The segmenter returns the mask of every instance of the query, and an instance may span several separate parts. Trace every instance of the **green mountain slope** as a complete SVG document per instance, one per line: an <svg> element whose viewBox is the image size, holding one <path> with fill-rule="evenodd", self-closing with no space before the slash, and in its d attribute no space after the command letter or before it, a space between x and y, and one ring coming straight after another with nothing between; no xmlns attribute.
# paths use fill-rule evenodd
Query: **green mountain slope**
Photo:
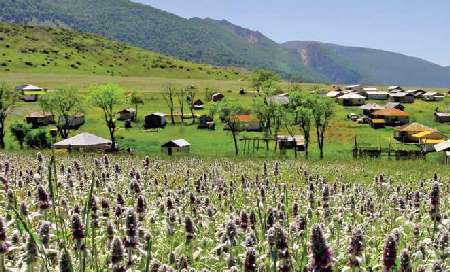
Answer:
<svg viewBox="0 0 450 272"><path fill-rule="evenodd" d="M81 73L126 76L155 76L189 78L236 79L244 77L246 73L242 69L220 68L202 64L195 64L169 57L119 42L112 41L97 35L74 32L66 30L41 27L22 26L0 23L0 71L22 72L63 73L77 74Z"/></svg>
<svg viewBox="0 0 450 272"><path fill-rule="evenodd" d="M236 66L248 68L263 68L270 69L281 74L286 78L311 81L323 80L323 78L308 71L294 53L262 35L257 35L257 39L250 40L246 37L237 35L226 25L220 22L195 18L188 20L146 5L134 3L127 0L24 0L0 0L1 7L0 14L0 20L17 23L28 24L42 24L50 26L68 27L81 31L95 33L179 58L192 61L224 66Z"/></svg>
<svg viewBox="0 0 450 272"><path fill-rule="evenodd" d="M393 84L430 87L450 87L450 69L421 59L387 51L356 47L349 47L326 43L312 42L294 41L283 44L287 47L295 50L302 59L305 65L328 78L331 82L346 83L350 83L385 84L383 85Z"/></svg>

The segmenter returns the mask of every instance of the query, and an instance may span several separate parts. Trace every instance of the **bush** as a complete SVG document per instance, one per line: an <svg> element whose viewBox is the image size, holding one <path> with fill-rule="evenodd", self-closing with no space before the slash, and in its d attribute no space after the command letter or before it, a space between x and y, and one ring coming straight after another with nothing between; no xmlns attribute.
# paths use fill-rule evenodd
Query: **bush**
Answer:
<svg viewBox="0 0 450 272"><path fill-rule="evenodd" d="M43 129L35 129L37 130L32 130L26 135L25 139L25 143L29 146L33 148L49 148L51 145L50 135L49 135L48 131L47 131Z"/></svg>
<svg viewBox="0 0 450 272"><path fill-rule="evenodd" d="M30 124L18 122L17 123L13 123L10 128L10 130L14 137L19 143L21 148L23 148L23 144L27 135L31 132L32 128L32 127Z"/></svg>

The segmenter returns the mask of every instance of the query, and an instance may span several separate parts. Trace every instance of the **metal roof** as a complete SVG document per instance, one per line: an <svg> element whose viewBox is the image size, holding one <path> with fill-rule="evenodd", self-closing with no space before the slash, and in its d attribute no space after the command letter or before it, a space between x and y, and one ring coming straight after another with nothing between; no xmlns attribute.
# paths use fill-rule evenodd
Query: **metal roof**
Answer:
<svg viewBox="0 0 450 272"><path fill-rule="evenodd" d="M97 136L93 134L87 133L82 133L75 136L61 141L55 144L55 147L66 147L70 146L77 147L91 147L109 145L111 144L111 141Z"/></svg>

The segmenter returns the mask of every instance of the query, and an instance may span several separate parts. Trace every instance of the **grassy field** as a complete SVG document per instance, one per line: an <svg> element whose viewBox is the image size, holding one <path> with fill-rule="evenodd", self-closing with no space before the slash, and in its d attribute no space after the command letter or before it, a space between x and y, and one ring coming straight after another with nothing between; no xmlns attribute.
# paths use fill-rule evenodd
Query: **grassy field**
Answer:
<svg viewBox="0 0 450 272"><path fill-rule="evenodd" d="M50 74L0 73L0 80L5 80L14 85L26 82L30 82L49 89L72 86L78 88L83 95L87 93L87 89L90 85L112 82L120 85L126 90L136 90L142 93L146 103L139 108L139 121L130 129L123 129L123 123L119 123L119 130L117 134L121 147L131 147L141 154L159 153L161 144L171 139L184 138L192 144L191 155L213 156L232 156L234 152L232 138L229 132L223 131L220 123L215 131L198 130L196 124L192 125L190 120L186 120L185 124L169 125L164 129L154 132L143 130L141 121L146 114L157 111L169 112L162 95L163 86L170 84L180 87L195 85L199 91L197 97L204 100L204 89L209 88L215 91L223 92L229 99L237 101L250 110L253 106L254 94L239 95L239 88L249 89L249 82L238 80L175 79L152 77L117 77L93 75L68 75ZM346 119L347 112L361 113L359 108L336 106L336 113L331 123L326 136L325 156L330 159L337 160L350 159L355 136L360 144L386 147L397 142L392 138L393 128L387 128L374 130L367 125L355 123ZM440 102L426 102L419 100L412 104L406 104L406 111L410 113L412 122L419 122L423 124L441 130L445 135L450 135L450 125L435 123L432 115L436 107L444 108L448 107L449 97ZM87 131L104 137L108 136L107 130L99 110L85 104L86 124L77 131L73 131L72 134ZM39 110L39 103L29 103L19 102L7 123L22 119L28 113ZM281 155L273 151L274 147L268 153L263 149L251 155L254 157L277 157ZM17 145L8 134L7 143L9 148L17 149ZM314 138L311 149L313 159L318 156ZM195 112L199 114L206 113L213 102L209 102L204 110ZM239 137L257 135L259 133L241 133ZM432 160L437 160L441 157L434 154L428 157ZM118 111L131 105L124 104L116 109ZM282 157L292 157L294 154L289 153ZM312 86L304 83L303 87L308 88ZM285 82L283 87L288 87ZM324 89L328 87L321 85Z"/></svg>

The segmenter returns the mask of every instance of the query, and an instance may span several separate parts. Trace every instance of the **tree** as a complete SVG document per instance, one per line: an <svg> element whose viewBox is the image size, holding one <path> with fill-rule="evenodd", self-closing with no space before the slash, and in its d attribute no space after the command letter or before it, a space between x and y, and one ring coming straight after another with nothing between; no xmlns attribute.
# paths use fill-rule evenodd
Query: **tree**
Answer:
<svg viewBox="0 0 450 272"><path fill-rule="evenodd" d="M170 85L167 85L164 89L163 96L164 100L165 100L170 112L170 116L172 125L175 125L174 115L175 101L175 93L176 91L174 87Z"/></svg>
<svg viewBox="0 0 450 272"><path fill-rule="evenodd" d="M53 92L51 92L41 97L39 101L42 109L50 112L54 115L57 121L57 125L58 131L60 135L63 139L67 139L69 135L70 129L70 120L73 116L81 111L81 98L79 95L78 90L74 89L64 89Z"/></svg>
<svg viewBox="0 0 450 272"><path fill-rule="evenodd" d="M114 134L116 129L115 120L115 112L114 107L122 103L124 98L123 91L119 86L112 84L106 84L94 86L90 88L89 99L92 105L99 108L103 111L104 115L104 119L108 128L112 145L112 149L115 150L116 148L116 142Z"/></svg>
<svg viewBox="0 0 450 272"><path fill-rule="evenodd" d="M269 89L273 89L278 81L280 80L278 76L272 72L271 71L263 70L258 70L253 73L253 74L251 78L251 84L254 89L259 93L261 91Z"/></svg>
<svg viewBox="0 0 450 272"><path fill-rule="evenodd" d="M17 123L13 123L10 127L10 130L14 137L19 143L21 149L23 149L24 143L26 137L30 132L32 130L32 126L29 124L24 123L20 122L15 122Z"/></svg>
<svg viewBox="0 0 450 272"><path fill-rule="evenodd" d="M193 125L195 122L195 112L194 114L195 107L194 102L196 94L196 90L194 86L190 86L186 88L186 92L187 100L189 104L189 108L191 113L192 123Z"/></svg>
<svg viewBox="0 0 450 272"><path fill-rule="evenodd" d="M222 101L220 107L222 114L221 118L229 128L231 132L232 135L235 148L235 155L238 156L239 152L238 144L237 139L237 135L239 131L240 127L240 122L239 115L242 111L242 107L238 104L227 101Z"/></svg>
<svg viewBox="0 0 450 272"><path fill-rule="evenodd" d="M312 115L312 110L306 107L298 107L296 110L296 121L300 127L303 133L305 142L305 158L308 159L309 153L310 133L311 129Z"/></svg>
<svg viewBox="0 0 450 272"><path fill-rule="evenodd" d="M139 119L138 118L138 105L140 104L144 104L144 100L143 98L138 92L134 91L133 91L130 97L130 103L134 105L136 111L135 120Z"/></svg>
<svg viewBox="0 0 450 272"><path fill-rule="evenodd" d="M308 105L311 110L312 115L316 129L316 133L318 145L320 152L320 158L323 159L324 155L324 144L325 132L329 124L329 122L334 113L334 104L332 100L324 99L317 95L313 95L308 100Z"/></svg>
<svg viewBox="0 0 450 272"><path fill-rule="evenodd" d="M16 92L5 82L0 82L0 148L3 149L5 148L4 138L5 134L5 123L7 118L9 114L16 102L18 97Z"/></svg>

